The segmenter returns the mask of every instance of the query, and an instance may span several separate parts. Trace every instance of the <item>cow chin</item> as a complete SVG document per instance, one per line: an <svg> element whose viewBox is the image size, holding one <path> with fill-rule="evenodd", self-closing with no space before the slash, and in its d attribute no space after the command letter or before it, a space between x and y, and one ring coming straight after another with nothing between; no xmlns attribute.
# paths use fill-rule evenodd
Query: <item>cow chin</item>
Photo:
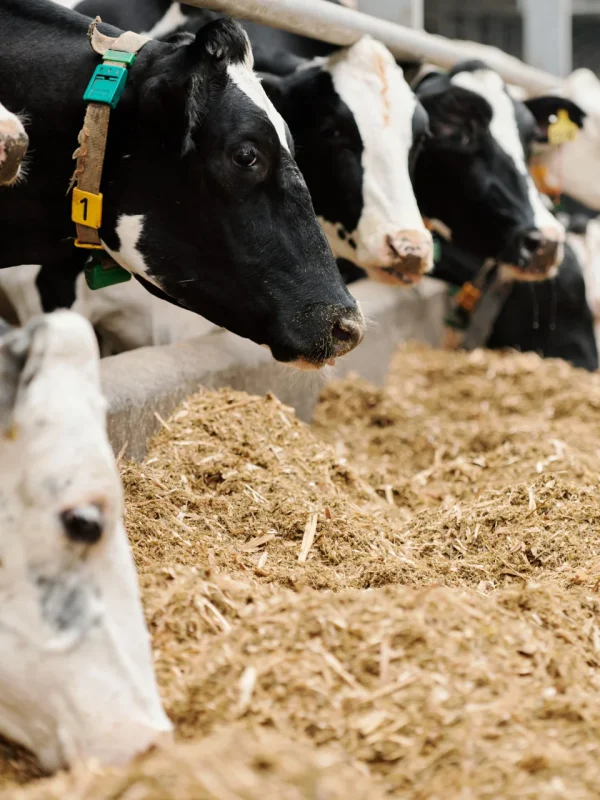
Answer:
<svg viewBox="0 0 600 800"><path fill-rule="evenodd" d="M412 286L420 282L423 276L430 271L433 265L433 241L429 231L405 230L386 234L381 240L380 246L372 249L365 247L365 253L363 257L359 258L360 264L375 281L389 285ZM363 255L360 241L358 250L359 256Z"/></svg>
<svg viewBox="0 0 600 800"><path fill-rule="evenodd" d="M307 372L313 372L322 370L325 366L335 366L336 361L334 357L321 362L311 361L302 357L293 361L281 362L283 366L289 367Z"/></svg>
<svg viewBox="0 0 600 800"><path fill-rule="evenodd" d="M412 287L418 285L422 280L423 275L404 272L400 263L398 266L382 267L372 267L365 270L369 278L381 284L399 287Z"/></svg>
<svg viewBox="0 0 600 800"><path fill-rule="evenodd" d="M560 262L556 263L545 270L531 270L527 268L522 268L512 264L500 263L500 275L502 280L508 282L522 282L526 283L541 282L555 278L558 273L559 265L562 261L562 257Z"/></svg>

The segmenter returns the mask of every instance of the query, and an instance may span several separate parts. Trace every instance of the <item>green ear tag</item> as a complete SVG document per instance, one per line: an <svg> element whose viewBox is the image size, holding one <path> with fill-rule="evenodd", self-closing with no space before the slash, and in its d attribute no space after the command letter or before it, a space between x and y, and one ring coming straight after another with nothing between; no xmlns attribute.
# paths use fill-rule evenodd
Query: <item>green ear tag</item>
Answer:
<svg viewBox="0 0 600 800"><path fill-rule="evenodd" d="M434 264L438 264L441 259L442 255L442 246L441 242L437 236L433 236L433 243L434 244L433 251L433 260Z"/></svg>
<svg viewBox="0 0 600 800"><path fill-rule="evenodd" d="M129 272L117 265L114 261L100 258L92 255L87 260L84 267L84 272L87 285L92 290L96 290L117 284L126 282L130 280L132 276Z"/></svg>

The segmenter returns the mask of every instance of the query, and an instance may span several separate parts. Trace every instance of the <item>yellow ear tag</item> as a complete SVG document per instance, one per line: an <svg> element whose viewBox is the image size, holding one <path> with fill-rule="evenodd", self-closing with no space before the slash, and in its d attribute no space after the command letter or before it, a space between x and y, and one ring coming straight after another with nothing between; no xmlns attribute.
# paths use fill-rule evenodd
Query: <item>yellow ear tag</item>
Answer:
<svg viewBox="0 0 600 800"><path fill-rule="evenodd" d="M548 127L548 140L551 145L561 145L573 140L577 137L579 130L578 125L570 119L567 109L560 109L557 114L557 118L555 122L551 123Z"/></svg>

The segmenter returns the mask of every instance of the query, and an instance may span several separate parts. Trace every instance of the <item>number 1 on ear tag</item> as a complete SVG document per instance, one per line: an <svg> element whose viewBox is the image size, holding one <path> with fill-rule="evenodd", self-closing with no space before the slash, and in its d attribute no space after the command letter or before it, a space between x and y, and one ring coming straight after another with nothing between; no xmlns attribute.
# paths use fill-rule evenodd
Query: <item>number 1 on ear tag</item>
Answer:
<svg viewBox="0 0 600 800"><path fill-rule="evenodd" d="M551 145L561 145L573 140L577 137L579 130L578 125L570 119L567 109L560 109L557 114L557 118L555 122L550 123L548 127L548 140Z"/></svg>

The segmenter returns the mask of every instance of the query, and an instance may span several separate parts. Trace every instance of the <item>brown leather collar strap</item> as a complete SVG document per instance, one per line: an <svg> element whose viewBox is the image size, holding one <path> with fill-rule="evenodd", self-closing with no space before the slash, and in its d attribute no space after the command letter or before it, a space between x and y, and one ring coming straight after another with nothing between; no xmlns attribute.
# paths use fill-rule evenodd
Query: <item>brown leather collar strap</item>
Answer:
<svg viewBox="0 0 600 800"><path fill-rule="evenodd" d="M84 219L88 220L88 213L93 226L84 224L82 220L76 221L77 245L93 249L102 249L99 232L101 221L101 202L100 187L109 126L111 107L108 103L88 102L83 127L78 136L78 147L72 157L77 160L77 166L71 182L70 190L76 182L78 191L86 193L79 202L84 204ZM103 57L109 50L132 54L136 54L149 41L150 37L127 31L117 38L107 36L98 31L97 26L102 20L97 16L90 26L88 35L92 49ZM123 63L106 59L103 64L123 68ZM98 208L88 207L88 202L93 201L94 196L99 198Z"/></svg>

